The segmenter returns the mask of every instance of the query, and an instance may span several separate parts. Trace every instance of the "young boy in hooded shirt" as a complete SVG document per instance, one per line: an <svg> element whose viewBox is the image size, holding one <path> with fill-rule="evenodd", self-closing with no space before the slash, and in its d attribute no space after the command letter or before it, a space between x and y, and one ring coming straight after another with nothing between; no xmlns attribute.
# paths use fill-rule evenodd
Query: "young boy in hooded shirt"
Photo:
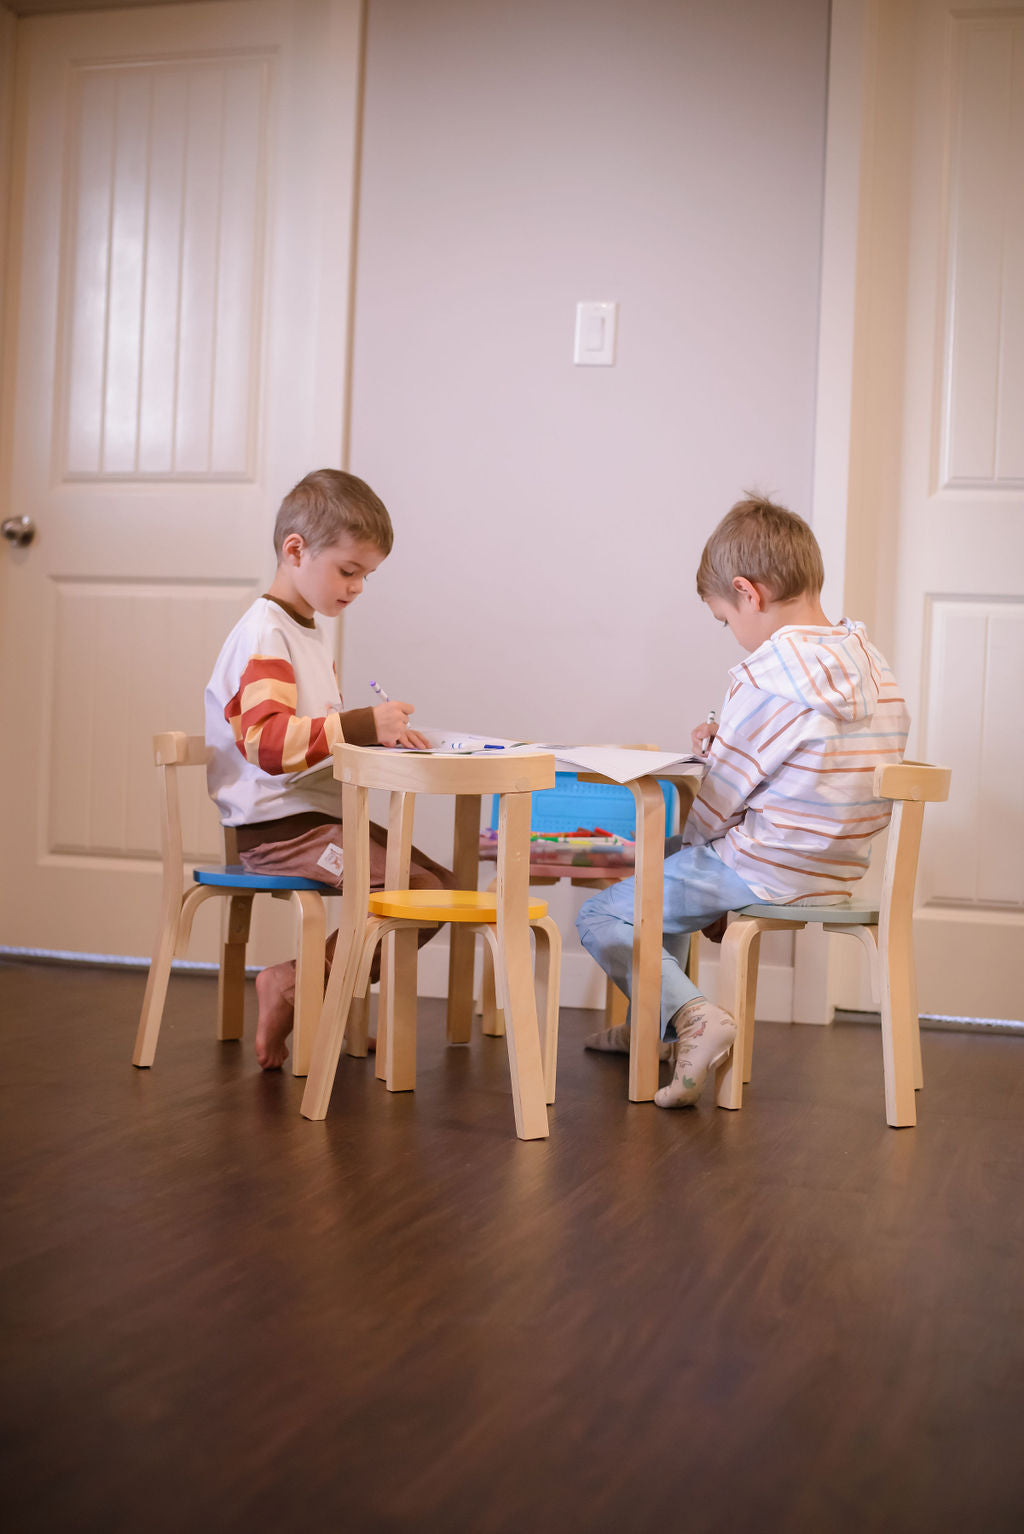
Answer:
<svg viewBox="0 0 1024 1534"><path fill-rule="evenodd" d="M741 907L754 903L843 905L869 865L869 841L887 826L892 806L871 794L875 767L901 761L910 725L905 703L891 670L857 621L829 622L820 604L824 573L818 541L802 518L758 496L735 504L706 543L697 573L697 590L714 617L727 626L749 656L729 673L730 684L717 726L699 724L691 734L696 749L711 736L706 773L679 843L665 860L661 1013L664 1058L676 1041L674 1078L654 1096L659 1107L684 1107L698 1102L710 1070L726 1058L737 1035L732 1016L703 997L683 971L689 935ZM576 923L583 945L627 995L632 969L633 880L613 885L584 903ZM629 1053L629 1021L587 1039L589 1049Z"/></svg>

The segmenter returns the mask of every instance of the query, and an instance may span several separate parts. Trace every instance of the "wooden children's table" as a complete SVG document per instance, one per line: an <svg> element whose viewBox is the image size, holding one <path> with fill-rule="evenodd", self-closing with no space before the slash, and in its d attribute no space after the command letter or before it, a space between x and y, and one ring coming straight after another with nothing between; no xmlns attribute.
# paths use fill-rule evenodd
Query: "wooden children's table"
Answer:
<svg viewBox="0 0 1024 1534"><path fill-rule="evenodd" d="M660 771L657 776L643 775L626 783L636 802L634 925L631 996L631 1037L628 1096L632 1102L652 1101L659 1083L660 1010L665 809L661 782L670 781L680 794L679 824L682 829L701 780L701 769L696 766L688 772ZM473 1013L474 932L452 927L450 937L447 1037L450 1043L467 1043L471 1037ZM453 856L453 868L459 888L476 888L478 881L481 808L481 796L462 795L456 799ZM578 772L581 782L623 785L600 774Z"/></svg>

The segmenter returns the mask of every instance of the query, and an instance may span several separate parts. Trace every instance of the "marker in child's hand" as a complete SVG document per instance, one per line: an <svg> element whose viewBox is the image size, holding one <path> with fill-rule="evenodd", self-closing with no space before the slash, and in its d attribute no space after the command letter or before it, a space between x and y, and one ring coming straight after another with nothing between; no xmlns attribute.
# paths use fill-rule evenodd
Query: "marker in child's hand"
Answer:
<svg viewBox="0 0 1024 1534"><path fill-rule="evenodd" d="M706 757L709 754L715 735L709 732L705 737L705 744L703 753ZM717 724L717 712L713 709L708 712L705 723L709 726L713 726Z"/></svg>
<svg viewBox="0 0 1024 1534"><path fill-rule="evenodd" d="M389 702L390 700L389 696L384 689L379 686L376 681L371 680L369 684L372 690L385 702Z"/></svg>

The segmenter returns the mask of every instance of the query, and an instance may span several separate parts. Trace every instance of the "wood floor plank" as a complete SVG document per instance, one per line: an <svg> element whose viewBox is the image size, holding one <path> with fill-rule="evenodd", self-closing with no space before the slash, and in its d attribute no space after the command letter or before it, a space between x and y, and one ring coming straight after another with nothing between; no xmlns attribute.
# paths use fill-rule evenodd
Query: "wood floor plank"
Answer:
<svg viewBox="0 0 1024 1534"><path fill-rule="evenodd" d="M388 1095L368 1060L343 1058L327 1120L312 1124L298 1115L303 1081L258 1070L248 1042L217 1043L215 982L175 975L154 1069L139 1073L128 1063L143 983L140 975L0 962L3 1343L2 1468L10 1526L21 1534L159 1531L440 1530L458 1534L781 1531L785 1534L918 1534L962 1525L992 1534L1021 1527L1024 1506L1020 1424L1024 1417L1024 1039L928 1032L917 1130L885 1127L878 1030L759 1025L753 1079L738 1115L712 1106L672 1114L626 1100L626 1059L585 1054L579 1046L595 1014L562 1011L558 1093L548 1141L515 1140L504 1040L476 1037L470 1049L445 1049L443 1002L423 1002L416 1093Z"/></svg>

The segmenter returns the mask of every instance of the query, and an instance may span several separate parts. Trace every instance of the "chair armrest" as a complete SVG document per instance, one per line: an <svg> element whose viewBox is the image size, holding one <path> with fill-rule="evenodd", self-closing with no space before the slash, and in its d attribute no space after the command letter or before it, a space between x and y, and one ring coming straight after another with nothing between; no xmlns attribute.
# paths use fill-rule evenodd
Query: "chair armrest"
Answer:
<svg viewBox="0 0 1024 1534"><path fill-rule="evenodd" d="M941 802L948 799L951 776L951 769L905 760L902 764L892 764L876 768L873 779L873 791L875 796L892 800L920 802Z"/></svg>

